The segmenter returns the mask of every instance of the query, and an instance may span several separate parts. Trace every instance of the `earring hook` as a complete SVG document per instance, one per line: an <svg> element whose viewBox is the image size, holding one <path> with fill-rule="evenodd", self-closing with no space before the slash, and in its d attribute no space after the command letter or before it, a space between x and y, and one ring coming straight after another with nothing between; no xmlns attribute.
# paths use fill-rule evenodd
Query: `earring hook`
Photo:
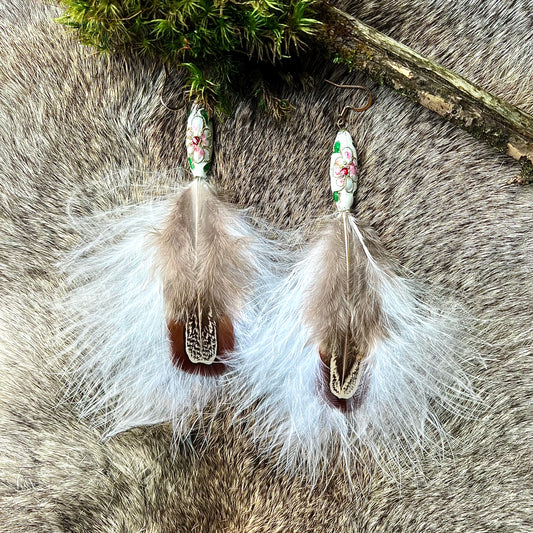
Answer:
<svg viewBox="0 0 533 533"><path fill-rule="evenodd" d="M353 106L349 105L345 106L342 110L337 120L336 124L340 129L344 129L346 125L345 117L348 110L351 110L355 112L362 112L368 109L372 104L373 100L371 91L367 87L358 85L352 85L338 84L333 82L329 80L324 80L328 83L338 88L349 89L360 89L365 90L368 94L368 99L366 104L362 107L357 108Z"/></svg>

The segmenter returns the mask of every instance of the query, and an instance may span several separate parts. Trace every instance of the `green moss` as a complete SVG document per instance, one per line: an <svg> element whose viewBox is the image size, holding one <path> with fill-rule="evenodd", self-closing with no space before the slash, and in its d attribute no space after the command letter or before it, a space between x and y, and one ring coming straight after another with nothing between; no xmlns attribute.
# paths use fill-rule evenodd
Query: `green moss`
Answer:
<svg viewBox="0 0 533 533"><path fill-rule="evenodd" d="M235 80L246 74L245 64L250 61L274 64L298 53L306 44L307 38L316 32L319 23L314 18L314 0L74 0L59 0L66 12L56 20L74 30L82 43L92 46L104 54L128 49L136 53L159 57L163 62L184 66L189 72L188 89L193 97L209 107L225 108Z"/></svg>

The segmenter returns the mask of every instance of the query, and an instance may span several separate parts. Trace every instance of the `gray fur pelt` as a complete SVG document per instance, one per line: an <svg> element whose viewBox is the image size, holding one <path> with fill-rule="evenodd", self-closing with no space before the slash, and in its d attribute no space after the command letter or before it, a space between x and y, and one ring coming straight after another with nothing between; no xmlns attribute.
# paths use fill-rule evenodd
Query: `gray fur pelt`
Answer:
<svg viewBox="0 0 533 533"><path fill-rule="evenodd" d="M79 416L76 399L64 393L77 387L65 383L68 333L60 330L60 302L66 283L56 264L84 237L72 221L166 194L183 177L186 164L183 141L186 106L174 113L159 104L165 78L160 65L130 57L99 58L52 21L58 10L30 0L0 0L0 533L39 532L287 532L530 532L533 528L532 421L533 199L532 188L505 184L520 172L519 165L420 107L361 76L326 66L321 70L336 82L362 83L371 87L376 103L365 113L348 116L360 164L357 216L375 228L386 250L417 278L451 296L477 319L481 362L468 370L483 403L467 416L443 413L441 422L447 437L443 449L421 453L417 470L399 461L393 477L367 459L346 476L341 465L325 479L311 480L279 469L275 453L263 454L246 429L253 428L255 403L249 406L241 423L236 425L231 400L205 411L186 440L174 442L171 424L135 428L103 441L100 432ZM289 89L283 94L296 108L290 120L280 124L244 101L235 107L232 117L217 126L214 173L218 190L239 207L248 207L279 230L295 230L332 211L327 174L337 112L359 95L327 85L315 71L314 83L304 90ZM377 0L337 4L370 24L526 110L533 113L532 0L505 3L494 0L435 1ZM180 95L180 78L174 78L165 92Z"/></svg>

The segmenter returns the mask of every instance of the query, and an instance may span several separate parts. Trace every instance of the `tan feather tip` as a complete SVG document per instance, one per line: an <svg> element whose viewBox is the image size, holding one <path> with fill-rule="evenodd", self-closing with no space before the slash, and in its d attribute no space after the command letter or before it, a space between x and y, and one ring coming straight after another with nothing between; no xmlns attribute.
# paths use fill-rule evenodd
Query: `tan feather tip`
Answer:
<svg viewBox="0 0 533 533"><path fill-rule="evenodd" d="M169 321L168 326L172 364L177 368L191 374L197 374L205 376L214 376L219 375L225 372L227 368L226 362L228 358L228 354L234 350L235 342L233 325L229 317L223 316L215 325L216 335L214 341L207 343L205 350L201 350L201 361L198 357L198 354L192 355L189 348L190 344L187 333L188 329L187 324L179 321Z"/></svg>
<svg viewBox="0 0 533 533"><path fill-rule="evenodd" d="M323 363L321 352L320 357L322 361L319 372L317 376L317 390L320 397L330 406L338 409L342 412L348 412L348 401L345 399L339 398L333 394L329 385L330 381L330 369L328 365Z"/></svg>
<svg viewBox="0 0 533 533"><path fill-rule="evenodd" d="M331 369L332 356L326 353L325 350L319 349L320 363L320 368L317 378L317 389L320 396L328 405L338 409L342 412L348 412L358 407L364 398L365 392L365 387L363 382L358 379L355 387L351 389L349 394L345 394L341 391L334 384L336 380L332 379L334 376ZM360 369L358 368L355 370L360 373Z"/></svg>

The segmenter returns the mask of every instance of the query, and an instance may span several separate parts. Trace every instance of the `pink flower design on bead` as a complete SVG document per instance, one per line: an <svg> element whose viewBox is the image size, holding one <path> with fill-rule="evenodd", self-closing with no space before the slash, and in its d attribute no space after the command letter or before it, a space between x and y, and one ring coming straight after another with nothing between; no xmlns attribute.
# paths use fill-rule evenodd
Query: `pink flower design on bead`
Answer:
<svg viewBox="0 0 533 533"><path fill-rule="evenodd" d="M357 156L353 141L347 130L342 130L337 133L333 147L330 160L330 183L334 201L338 210L343 211L349 210L353 203L353 199L357 186Z"/></svg>
<svg viewBox="0 0 533 533"><path fill-rule="evenodd" d="M191 122L190 126L187 130L186 134L187 148L187 153L195 163L200 163L205 160L209 160L209 131L201 116L196 116Z"/></svg>
<svg viewBox="0 0 533 533"><path fill-rule="evenodd" d="M342 157L338 157L335 161L334 166L335 168L334 172L336 177L337 176L346 176L351 172L347 163Z"/></svg>
<svg viewBox="0 0 533 533"><path fill-rule="evenodd" d="M357 174L357 169L355 163L355 159L352 150L349 148L344 148L334 162L334 170L335 182L340 191L344 189L348 192L353 192L354 188L354 181Z"/></svg>

